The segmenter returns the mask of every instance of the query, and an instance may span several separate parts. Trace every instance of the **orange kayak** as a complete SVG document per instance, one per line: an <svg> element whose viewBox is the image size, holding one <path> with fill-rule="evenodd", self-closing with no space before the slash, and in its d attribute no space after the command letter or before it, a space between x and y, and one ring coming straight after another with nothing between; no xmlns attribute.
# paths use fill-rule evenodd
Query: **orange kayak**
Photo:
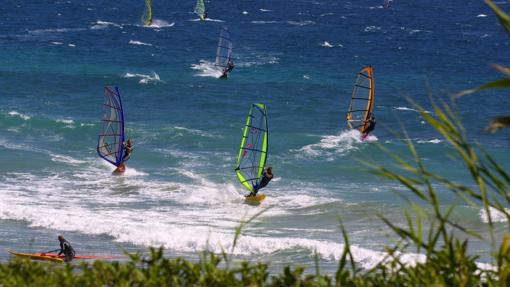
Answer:
<svg viewBox="0 0 510 287"><path fill-rule="evenodd" d="M64 260L64 256L62 255L58 255L54 253L22 253L10 250L7 250L9 253L15 256L20 257L26 258L34 260L50 261L57 262L63 262ZM118 259L114 257L104 256L85 256L81 255L83 256L75 256L74 259L77 260L90 260L92 259L99 260Z"/></svg>

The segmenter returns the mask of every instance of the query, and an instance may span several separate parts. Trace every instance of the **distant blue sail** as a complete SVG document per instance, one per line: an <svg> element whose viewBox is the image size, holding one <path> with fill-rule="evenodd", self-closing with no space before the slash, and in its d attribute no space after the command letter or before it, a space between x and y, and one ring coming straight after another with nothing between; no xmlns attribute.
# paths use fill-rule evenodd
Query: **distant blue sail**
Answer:
<svg viewBox="0 0 510 287"><path fill-rule="evenodd" d="M219 38L216 56L215 65L222 68L222 71L226 69L227 65L231 59L232 51L232 44L230 36L230 32L229 32L227 27L222 27Z"/></svg>
<svg viewBox="0 0 510 287"><path fill-rule="evenodd" d="M101 157L112 164L118 166L123 163L124 139L124 118L122 104L119 89L116 87L104 87L104 104L103 108L104 112L102 120L102 129L98 139L97 151L100 157Z"/></svg>

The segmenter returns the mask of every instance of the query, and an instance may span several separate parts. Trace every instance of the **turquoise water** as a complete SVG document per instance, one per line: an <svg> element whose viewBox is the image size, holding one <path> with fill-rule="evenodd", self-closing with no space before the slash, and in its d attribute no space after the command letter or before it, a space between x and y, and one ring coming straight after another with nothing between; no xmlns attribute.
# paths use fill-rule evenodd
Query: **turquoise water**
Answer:
<svg viewBox="0 0 510 287"><path fill-rule="evenodd" d="M405 189L373 175L358 160L366 157L386 166L392 162L375 146L374 141L402 155L406 151L404 138L393 133L403 124L427 164L435 171L465 184L472 184L459 163L447 156L450 151L444 141L424 123L407 98L429 107L427 88L441 97L500 77L489 65L493 63L507 64L510 42L489 10L481 1L430 1L426 3L395 2L391 9L382 9L382 1L349 2L311 1L207 1L210 19L202 24L192 12L194 3L153 3L156 27L146 28L139 23L144 1L84 1L4 4L0 36L0 162L0 247L28 251L56 249L56 236L62 232L79 252L120 254L120 248L136 251L163 244L169 255L196 258L198 251L230 249L237 224L266 207L271 207L247 228L233 254L239 258L269 261L275 266L285 263L312 265L314 249L320 255L323 268L334 270L343 245L338 226L340 217L350 234L356 260L367 268L383 257L383 246L395 239L376 215L383 214L399 225L406 205L393 193ZM276 176L264 192L269 196L259 208L243 204L244 191L233 171L246 114L254 101L267 104L270 131L269 162ZM103 86L118 85L123 98L127 134L135 141L135 150L124 177L110 176L113 167L99 158L95 150L102 112ZM508 156L508 134L488 135L482 131L489 118L506 113L501 103L509 103L504 92L489 92L460 100L459 109L471 140L481 143L504 164ZM359 135L346 129L344 119L357 71L370 63L375 71L377 129L368 142L359 142ZM213 66L220 27L228 25L233 41L236 67L228 80L219 80ZM460 203L455 218L483 233L487 230L479 209ZM473 241L472 250L487 261L489 244ZM445 205L459 201L445 191L440 194ZM0 260L8 260L8 254L0 251Z"/></svg>

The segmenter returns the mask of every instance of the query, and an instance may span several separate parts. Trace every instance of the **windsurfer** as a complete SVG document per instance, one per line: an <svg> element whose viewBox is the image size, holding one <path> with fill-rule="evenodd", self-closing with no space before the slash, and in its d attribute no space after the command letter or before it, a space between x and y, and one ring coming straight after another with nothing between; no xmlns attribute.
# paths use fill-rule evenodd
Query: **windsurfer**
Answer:
<svg viewBox="0 0 510 287"><path fill-rule="evenodd" d="M60 236L59 234L58 239L60 243L60 252L58 253L59 257L61 254L64 254L64 260L65 262L69 262L72 261L75 256L75 251L72 247L70 243L61 235Z"/></svg>
<svg viewBox="0 0 510 287"><path fill-rule="evenodd" d="M203 16L201 18L202 21L205 21L207 18L207 14L208 16L207 11L204 11Z"/></svg>
<svg viewBox="0 0 510 287"><path fill-rule="evenodd" d="M256 196L259 190L267 186L267 185L273 178L272 167L267 167L264 171L260 182L254 189L254 191L249 194L248 197L252 196Z"/></svg>
<svg viewBox="0 0 510 287"><path fill-rule="evenodd" d="M133 149L133 143L131 139L128 139L126 143L122 144L124 145L124 151L123 162L127 161L130 157L132 153Z"/></svg>
<svg viewBox="0 0 510 287"><path fill-rule="evenodd" d="M228 73L232 71L233 70L235 66L232 60L229 60L226 67L223 72L223 74L219 77L222 78L226 78L228 77Z"/></svg>
<svg viewBox="0 0 510 287"><path fill-rule="evenodd" d="M370 132L371 132L375 129L376 121L374 116L372 115L371 114L369 118L366 122L365 129L364 129L362 137L363 139L367 137Z"/></svg>

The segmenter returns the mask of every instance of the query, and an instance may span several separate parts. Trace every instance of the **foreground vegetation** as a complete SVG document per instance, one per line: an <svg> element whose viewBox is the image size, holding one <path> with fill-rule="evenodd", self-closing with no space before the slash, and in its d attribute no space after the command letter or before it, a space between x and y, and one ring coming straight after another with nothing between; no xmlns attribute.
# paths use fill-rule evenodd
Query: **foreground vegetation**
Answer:
<svg viewBox="0 0 510 287"><path fill-rule="evenodd" d="M220 255L204 252L198 262L192 262L182 259L170 259L163 257L163 249L151 249L149 256L143 257L138 254L131 254L127 262L112 262L96 261L91 263L59 264L13 259L9 262L0 264L0 286L310 286L510 286L510 233L503 238L496 238L492 216L495 211L507 218L506 225L508 230L510 219L510 175L482 147L471 145L453 104L442 101L433 104L434 111L429 113L417 105L423 119L439 133L449 144L453 155L462 161L473 182L470 186L459 184L429 170L421 159L413 143L408 141L409 156L401 156L380 148L395 160L395 166L385 167L369 163L375 173L406 187L406 192L398 193L410 202L412 209L403 215L407 220L406 226L397 226L382 216L380 218L401 239L395 246L387 247L387 258L371 269L363 270L357 266L351 252L347 232L342 228L344 248L336 273L329 275L321 274L317 259L314 272L305 275L303 267L284 267L280 273L269 274L268 264L243 262L232 264L230 256L226 253ZM470 230L451 219L455 206L444 206L440 201L438 186L442 192L451 192L469 204L484 210L488 217L487 231L482 235ZM477 263L478 258L468 253L469 238L481 240L492 246L492 265L484 265ZM510 68L495 66L506 78L460 94L465 95L484 89L499 88L510 88ZM404 263L400 256L409 251L427 255L425 260L412 265ZM487 1L506 30L510 34L510 17L491 2ZM499 117L490 123L488 130L492 132L510 126L510 117ZM234 248L244 223L238 228L234 240ZM412 201L408 199L411 195L417 200Z"/></svg>

